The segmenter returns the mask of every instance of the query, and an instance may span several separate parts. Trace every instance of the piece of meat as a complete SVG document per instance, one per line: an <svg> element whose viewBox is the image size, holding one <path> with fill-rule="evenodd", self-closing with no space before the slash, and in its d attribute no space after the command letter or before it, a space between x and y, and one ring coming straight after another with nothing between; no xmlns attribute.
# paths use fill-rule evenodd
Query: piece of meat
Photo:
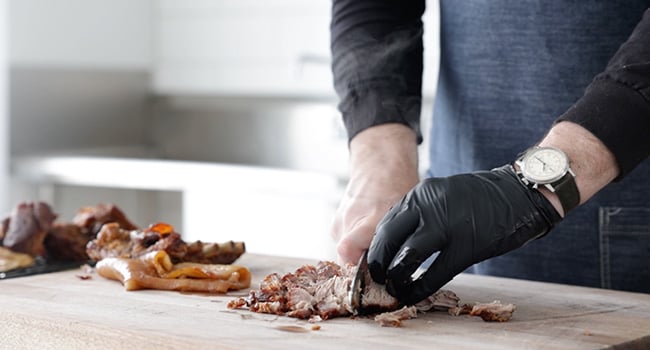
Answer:
<svg viewBox="0 0 650 350"><path fill-rule="evenodd" d="M460 299L456 294L448 290L443 290L441 289L434 293L434 294L419 302L415 305L420 312L426 312L432 309L436 310L443 311L458 307Z"/></svg>
<svg viewBox="0 0 650 350"><path fill-rule="evenodd" d="M100 203L99 205L83 207L78 210L75 216L72 220L72 223L82 228L87 228L90 232L90 237L95 237L98 233L103 225L107 223L117 223L118 226L126 230L136 230L138 227L130 221L122 211L116 205Z"/></svg>
<svg viewBox="0 0 650 350"><path fill-rule="evenodd" d="M44 242L48 257L48 261L78 261L80 262L89 260L86 251L86 246L91 238L88 231L74 224L68 223L60 223L56 222L46 236Z"/></svg>
<svg viewBox="0 0 650 350"><path fill-rule="evenodd" d="M494 301L491 303L478 303L473 306L471 311L470 311L469 315L473 316L477 316L481 317L484 321L491 322L504 322L509 321L511 317L516 308L514 304L509 303L507 304L503 304L499 301Z"/></svg>
<svg viewBox="0 0 650 350"><path fill-rule="evenodd" d="M393 311L389 312L385 312L375 316L374 320L379 323L383 327L401 327L403 320L411 319L417 317L418 308L414 306L409 307L405 306L398 310Z"/></svg>
<svg viewBox="0 0 650 350"><path fill-rule="evenodd" d="M448 309L448 312L450 315L457 316L465 314L469 314L472 310L473 306L468 304L465 304L454 307Z"/></svg>
<svg viewBox="0 0 650 350"><path fill-rule="evenodd" d="M17 205L13 210L9 217L3 221L3 246L17 252L28 254L34 257L40 256L45 258L46 252L44 241L46 236L57 216L47 204L42 202L24 202Z"/></svg>
<svg viewBox="0 0 650 350"><path fill-rule="evenodd" d="M153 251L165 251L170 257L173 263L188 262L207 264L228 264L233 262L245 252L245 246L243 242L227 242L222 244L212 243L205 244L199 241L189 244L183 241L180 234L174 231L173 226L163 223L157 223L144 230L128 230L121 228L118 223L108 223L103 225L96 238L90 241L85 250L91 259L97 261L107 258L136 258Z"/></svg>

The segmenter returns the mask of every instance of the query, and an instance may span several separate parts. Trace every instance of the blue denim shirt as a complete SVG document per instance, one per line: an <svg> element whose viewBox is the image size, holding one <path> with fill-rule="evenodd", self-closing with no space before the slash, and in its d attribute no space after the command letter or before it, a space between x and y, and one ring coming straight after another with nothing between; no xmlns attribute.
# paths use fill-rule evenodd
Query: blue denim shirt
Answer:
<svg viewBox="0 0 650 350"><path fill-rule="evenodd" d="M518 153L540 140L556 118L566 111L582 94L595 75L604 69L608 61L633 30L650 1L564 1L560 0L518 1L474 1L440 0L441 52L440 73L430 138L430 176L442 176L482 169L490 169L512 161ZM612 184L587 203L569 214L559 226L546 236L510 253L475 265L470 272L518 278L637 291L650 292L650 163L647 159L619 183Z"/></svg>

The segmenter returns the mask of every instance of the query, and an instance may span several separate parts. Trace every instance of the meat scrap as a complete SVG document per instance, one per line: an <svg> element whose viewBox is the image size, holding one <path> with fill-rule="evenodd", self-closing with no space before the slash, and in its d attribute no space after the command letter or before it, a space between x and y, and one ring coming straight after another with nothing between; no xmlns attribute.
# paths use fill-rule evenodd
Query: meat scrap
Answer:
<svg viewBox="0 0 650 350"><path fill-rule="evenodd" d="M469 314L471 316L477 316L481 317L484 321L491 322L506 322L512 317L512 313L515 311L516 307L515 305L510 303L506 304L503 304L499 301L495 301L491 303L478 303L473 306Z"/></svg>
<svg viewBox="0 0 650 350"><path fill-rule="evenodd" d="M449 314L456 316L467 314L471 316L476 316L480 317L487 322L505 322L509 320L517 307L512 303L504 304L497 300L490 303L477 303L473 305L465 304L461 306L453 307L448 310Z"/></svg>
<svg viewBox="0 0 650 350"><path fill-rule="evenodd" d="M405 306L398 310L390 312L385 312L375 316L374 320L379 323L383 327L401 327L403 320L407 320L409 319L416 318L418 310L414 305L409 307Z"/></svg>

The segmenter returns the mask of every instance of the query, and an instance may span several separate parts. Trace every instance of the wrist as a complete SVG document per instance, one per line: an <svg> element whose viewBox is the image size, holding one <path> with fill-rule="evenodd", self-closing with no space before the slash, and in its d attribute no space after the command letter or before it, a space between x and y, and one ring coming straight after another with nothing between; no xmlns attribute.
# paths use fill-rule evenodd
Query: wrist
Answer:
<svg viewBox="0 0 650 350"><path fill-rule="evenodd" d="M569 159L571 168L575 174L575 178L576 184L580 193L580 204L584 203L618 176L619 170L616 160L612 152L597 138L586 129L579 125L571 122L565 121L557 124L553 127L540 143L539 146L543 146L554 147L560 149L566 154Z"/></svg>

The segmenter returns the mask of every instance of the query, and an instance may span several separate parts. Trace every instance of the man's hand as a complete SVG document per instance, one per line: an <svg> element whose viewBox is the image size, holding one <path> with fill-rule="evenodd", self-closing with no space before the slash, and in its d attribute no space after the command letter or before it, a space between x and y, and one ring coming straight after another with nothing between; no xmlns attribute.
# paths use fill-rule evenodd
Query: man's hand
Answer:
<svg viewBox="0 0 650 350"><path fill-rule="evenodd" d="M448 282L456 275L475 263L506 253L548 232L561 218L553 206L540 192L526 188L520 182L511 166L507 165L497 169L442 178L435 178L424 180L409 192L380 222L369 250L368 260L371 276L378 283L385 283L388 291L405 304L413 304L430 295ZM413 282L411 276L426 259L437 251L439 254L429 269L420 279Z"/></svg>
<svg viewBox="0 0 650 350"><path fill-rule="evenodd" d="M364 250L368 249L378 223L385 215L391 206L400 200L419 181L418 168L417 145L415 135L412 130L402 124L384 124L367 129L357 135L350 143L350 179L344 195L338 208L331 231L332 236L336 240L340 263L356 263Z"/></svg>

